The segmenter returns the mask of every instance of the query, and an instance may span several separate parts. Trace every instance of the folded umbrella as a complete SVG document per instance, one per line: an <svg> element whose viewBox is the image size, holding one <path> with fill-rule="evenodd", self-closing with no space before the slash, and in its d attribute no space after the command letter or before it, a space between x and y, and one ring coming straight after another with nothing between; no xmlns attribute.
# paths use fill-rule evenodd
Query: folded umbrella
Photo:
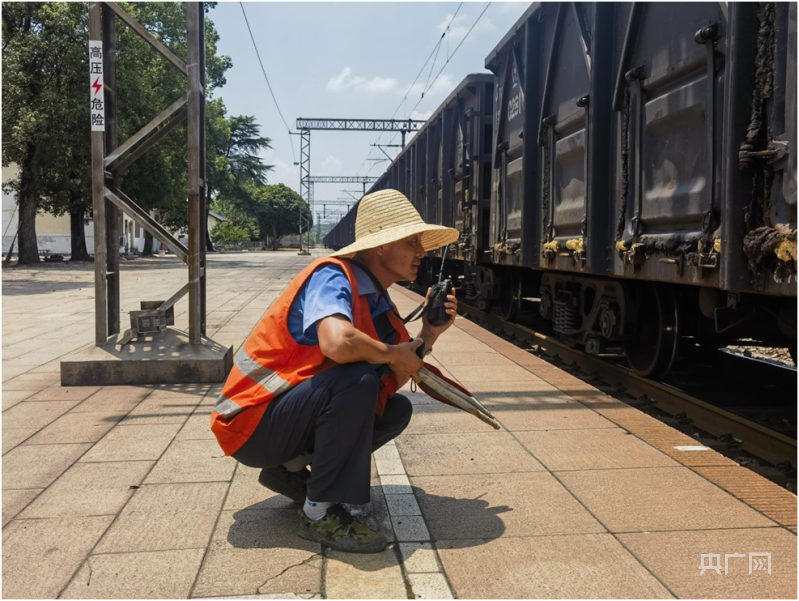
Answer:
<svg viewBox="0 0 799 601"><path fill-rule="evenodd" d="M468 390L444 377L438 369L426 362L423 367L419 369L418 373L420 377L420 388L430 396L444 403L458 408L471 414L496 429L501 429L493 416L478 400L474 398Z"/></svg>

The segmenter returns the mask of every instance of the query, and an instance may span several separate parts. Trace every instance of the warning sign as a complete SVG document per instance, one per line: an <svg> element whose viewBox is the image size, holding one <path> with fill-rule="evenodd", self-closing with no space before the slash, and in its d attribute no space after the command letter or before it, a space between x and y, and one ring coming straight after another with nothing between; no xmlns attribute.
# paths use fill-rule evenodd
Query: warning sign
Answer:
<svg viewBox="0 0 799 601"><path fill-rule="evenodd" d="M103 67L103 52L102 41L94 40L89 40L90 91L91 131L105 131L104 90Z"/></svg>

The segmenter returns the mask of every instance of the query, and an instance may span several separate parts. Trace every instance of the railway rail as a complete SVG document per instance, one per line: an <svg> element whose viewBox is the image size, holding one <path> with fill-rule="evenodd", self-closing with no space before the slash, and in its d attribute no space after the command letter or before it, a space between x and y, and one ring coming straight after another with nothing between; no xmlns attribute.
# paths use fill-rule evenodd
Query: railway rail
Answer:
<svg viewBox="0 0 799 601"><path fill-rule="evenodd" d="M699 446L707 446L734 458L740 463L795 492L797 445L794 416L785 432L754 421L740 410L732 411L716 398L712 400L670 384L641 377L623 364L570 347L549 334L534 327L508 321L499 316L460 301L459 306L461 314L519 341L523 342L549 357L557 357L569 364L571 373L591 381L601 380L612 393L623 393L625 402L650 413L683 431L688 430ZM777 378L781 384L793 380L795 397L796 371L760 362L750 366L756 370L783 370ZM729 356L721 361L748 361L747 359ZM754 461L741 456L741 451L753 457ZM771 464L764 467L761 462Z"/></svg>

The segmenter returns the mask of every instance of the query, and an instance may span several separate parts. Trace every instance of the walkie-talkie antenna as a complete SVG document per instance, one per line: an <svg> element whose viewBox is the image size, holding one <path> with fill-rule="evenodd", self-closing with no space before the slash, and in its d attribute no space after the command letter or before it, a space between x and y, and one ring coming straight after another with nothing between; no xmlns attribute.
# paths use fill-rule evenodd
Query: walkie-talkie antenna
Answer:
<svg viewBox="0 0 799 601"><path fill-rule="evenodd" d="M446 255L449 245L446 245L443 252L442 257L442 261L438 279L438 283L440 284L442 280L443 273L445 262Z"/></svg>

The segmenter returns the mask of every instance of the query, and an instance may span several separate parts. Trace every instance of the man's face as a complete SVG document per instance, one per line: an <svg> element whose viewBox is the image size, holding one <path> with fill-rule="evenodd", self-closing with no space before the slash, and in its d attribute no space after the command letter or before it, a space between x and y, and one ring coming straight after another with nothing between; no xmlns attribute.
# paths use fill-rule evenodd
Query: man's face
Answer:
<svg viewBox="0 0 799 601"><path fill-rule="evenodd" d="M426 254L421 242L421 235L419 234L388 244L382 245L381 261L383 268L394 276L395 281L414 281L417 276L421 260Z"/></svg>

